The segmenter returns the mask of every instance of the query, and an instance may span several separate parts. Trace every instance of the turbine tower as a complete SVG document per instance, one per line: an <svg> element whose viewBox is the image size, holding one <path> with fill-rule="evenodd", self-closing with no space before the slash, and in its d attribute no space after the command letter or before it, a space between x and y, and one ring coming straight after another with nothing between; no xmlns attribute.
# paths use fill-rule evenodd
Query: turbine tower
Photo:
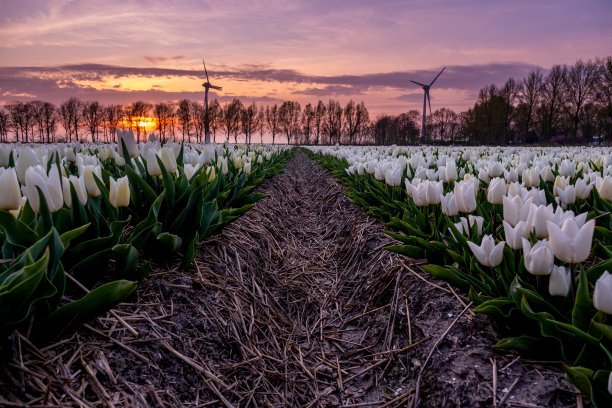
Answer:
<svg viewBox="0 0 612 408"><path fill-rule="evenodd" d="M209 80L208 74L206 68L204 60L202 60L206 77L206 81L202 85L205 89L205 96L204 100L205 110L205 143L208 144L210 143L210 133L209 120L208 99L208 92L210 88L217 90L222 90L222 87L212 85Z"/></svg>
<svg viewBox="0 0 612 408"><path fill-rule="evenodd" d="M429 91L432 86L437 79L439 77L446 67L444 67L432 81L429 85L420 83L415 81L411 80L410 81L422 87L424 91L423 115L422 124L422 140L426 140L426 110L427 102L429 105L430 115L431 113L431 107Z"/></svg>

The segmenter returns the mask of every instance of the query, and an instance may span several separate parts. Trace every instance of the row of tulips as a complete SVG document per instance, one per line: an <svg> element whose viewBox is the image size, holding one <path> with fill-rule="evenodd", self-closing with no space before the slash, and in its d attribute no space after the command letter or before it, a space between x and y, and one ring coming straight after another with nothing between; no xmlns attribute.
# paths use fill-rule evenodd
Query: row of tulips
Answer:
<svg viewBox="0 0 612 408"><path fill-rule="evenodd" d="M56 338L94 316L106 311L131 294L150 269L149 259L165 261L180 255L184 267L196 257L197 244L251 208L264 195L251 193L264 179L280 172L292 150L268 146L256 147L167 143L162 146L153 134L146 143L135 143L133 133L119 131L119 144L0 145L0 245L3 253L0 268L0 331L7 333L16 328L29 328L33 337ZM95 289L83 296L82 285Z"/></svg>
<svg viewBox="0 0 612 408"><path fill-rule="evenodd" d="M424 270L467 291L476 311L490 315L497 330L504 338L495 346L564 361L565 375L597 406L609 406L612 402L612 274L612 150L608 148L466 148L394 147L313 147L313 156L347 187L346 193L355 202L367 208L368 213L384 220L394 230L387 233L402 243L387 249L416 258L425 258L429 261Z"/></svg>

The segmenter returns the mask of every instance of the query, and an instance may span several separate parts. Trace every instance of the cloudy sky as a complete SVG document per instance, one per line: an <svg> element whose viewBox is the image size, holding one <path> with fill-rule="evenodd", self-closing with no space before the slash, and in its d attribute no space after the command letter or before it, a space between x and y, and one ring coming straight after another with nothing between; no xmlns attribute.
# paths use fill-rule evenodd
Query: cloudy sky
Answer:
<svg viewBox="0 0 612 408"><path fill-rule="evenodd" d="M224 88L210 96L224 102L238 96L243 102L273 103L288 99L305 103L331 99L364 101L372 114L397 113L422 108L422 89L408 81L430 82L443 67L448 67L431 90L432 109L446 106L461 112L473 104L479 89L488 83L502 84L510 77L521 78L534 68L546 72L553 64L571 64L578 60L612 55L612 1L608 0L461 0L310 0L292 1L270 0L232 1L161 0L141 1L0 0L0 104L16 100L40 99L60 103L72 96L109 103L129 103L139 99L152 102L202 98L202 57L206 60L211 82Z"/></svg>

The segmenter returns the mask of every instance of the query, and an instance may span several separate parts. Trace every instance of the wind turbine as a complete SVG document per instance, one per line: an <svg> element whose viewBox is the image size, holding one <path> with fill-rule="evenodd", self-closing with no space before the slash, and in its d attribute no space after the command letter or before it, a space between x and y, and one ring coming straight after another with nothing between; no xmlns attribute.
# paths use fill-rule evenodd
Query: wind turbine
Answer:
<svg viewBox="0 0 612 408"><path fill-rule="evenodd" d="M204 100L205 108L205 143L208 144L210 143L210 134L209 121L208 100L208 92L210 88L217 90L222 90L222 87L212 85L209 80L208 74L206 68L204 60L202 60L206 77L206 81L202 85L205 89L205 96Z"/></svg>
<svg viewBox="0 0 612 408"><path fill-rule="evenodd" d="M422 124L422 140L426 140L426 106L427 102L429 105L430 115L431 113L431 107L429 91L432 86L437 79L439 77L446 67L444 67L432 81L429 85L420 83L415 81L411 80L410 81L422 87L424 91L423 115Z"/></svg>

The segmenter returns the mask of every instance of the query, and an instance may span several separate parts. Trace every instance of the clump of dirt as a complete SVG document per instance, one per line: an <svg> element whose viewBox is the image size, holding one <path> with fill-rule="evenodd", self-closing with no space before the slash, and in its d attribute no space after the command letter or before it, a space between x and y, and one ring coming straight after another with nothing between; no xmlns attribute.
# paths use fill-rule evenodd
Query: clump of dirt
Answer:
<svg viewBox="0 0 612 408"><path fill-rule="evenodd" d="M577 395L563 379L559 364L526 361L513 355L494 352L490 346L498 340L484 316L472 314L466 298L446 284L429 277L418 266L418 262L383 250L395 242L384 233L384 227L343 195L343 188L300 151L281 174L266 182L256 191L268 194L255 208L202 245L193 266L181 271L174 265L158 265L138 290L136 298L57 344L38 348L17 332L2 352L7 360L0 378L0 406L181 406L396 407L405 406L444 407L518 406L527 407L575 407Z"/></svg>

